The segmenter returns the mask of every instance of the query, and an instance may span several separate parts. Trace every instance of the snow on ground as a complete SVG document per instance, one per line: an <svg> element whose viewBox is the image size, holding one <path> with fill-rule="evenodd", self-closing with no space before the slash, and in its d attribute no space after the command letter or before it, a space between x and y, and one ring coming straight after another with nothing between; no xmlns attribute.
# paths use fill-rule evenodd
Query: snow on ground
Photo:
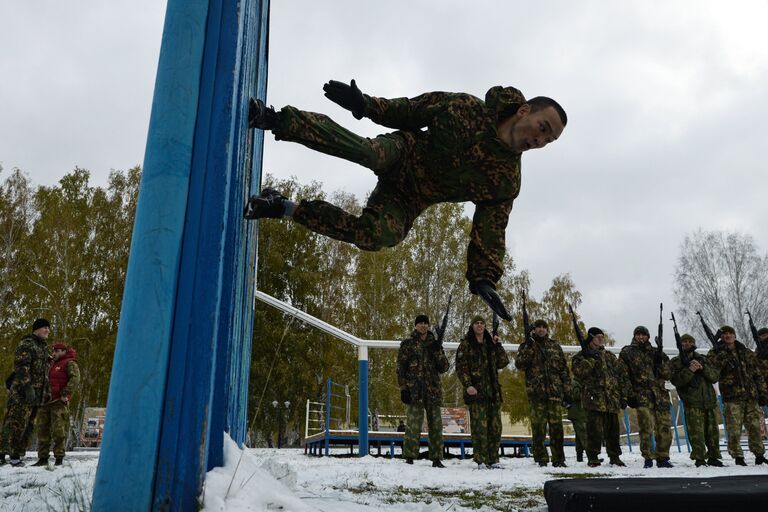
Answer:
<svg viewBox="0 0 768 512"><path fill-rule="evenodd" d="M412 467L398 458L349 456L347 449L336 450L337 457L313 457L304 455L303 449L256 449L240 450L227 438L225 444L225 465L208 472L204 494L205 511L226 512L267 511L373 512L383 510L405 512L461 511L476 510L484 511L547 510L542 491L544 482L555 478L594 477L710 477L731 475L768 474L766 466L737 467L725 454L726 468L695 468L685 449L679 454L673 446L672 461L676 467L672 469L642 469L642 458L636 450L621 457L629 467L619 468L608 466L588 468L585 463L576 463L573 448L566 448L568 468L537 467L531 458L502 458L500 470L477 470L471 460L449 459L445 461L446 469L433 469L428 460L417 460ZM88 509L99 454L91 452L74 452L68 455L64 466L59 468L12 468L8 465L0 466L0 511L72 511ZM30 451L26 462L31 465L36 459ZM747 453L747 461L751 464L753 457Z"/></svg>

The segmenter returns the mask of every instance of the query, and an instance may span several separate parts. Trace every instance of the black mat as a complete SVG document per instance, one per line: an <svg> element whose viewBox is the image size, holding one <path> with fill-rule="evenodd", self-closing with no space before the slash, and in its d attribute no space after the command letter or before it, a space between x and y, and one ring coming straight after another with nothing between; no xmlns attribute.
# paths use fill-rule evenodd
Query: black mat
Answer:
<svg viewBox="0 0 768 512"><path fill-rule="evenodd" d="M670 511L679 512L691 510L697 512L711 511L730 512L768 510L768 473L764 476L751 476L676 478L565 479L546 481L544 488L544 494L548 507L548 512L617 512L663 512Z"/></svg>

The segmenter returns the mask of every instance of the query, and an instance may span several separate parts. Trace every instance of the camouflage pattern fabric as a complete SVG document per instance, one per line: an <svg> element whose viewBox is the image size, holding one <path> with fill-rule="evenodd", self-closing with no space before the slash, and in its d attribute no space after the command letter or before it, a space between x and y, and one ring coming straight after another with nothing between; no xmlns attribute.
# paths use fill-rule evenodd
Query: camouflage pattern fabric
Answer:
<svg viewBox="0 0 768 512"><path fill-rule="evenodd" d="M535 462L539 463L543 462L548 463L549 459L545 445L546 433L549 428L550 448L553 463L564 462L565 460L563 445L563 439L564 435L562 421L562 407L559 401L549 401L547 402L529 402L532 434L532 453Z"/></svg>
<svg viewBox="0 0 768 512"><path fill-rule="evenodd" d="M505 231L514 200L519 195L521 182L520 155L498 140L496 129L500 114L511 115L525 100L521 92L511 87L495 87L488 91L485 102L469 94L434 92L411 98L386 99L366 96L365 116L378 124L398 131L370 139L359 136L340 126L325 115L302 111L288 105L280 111L278 126L273 130L276 139L296 142L318 151L354 162L373 170L379 179L362 215L357 217L323 201L301 201L294 213L294 220L321 234L352 243L365 250L375 250L396 244L406 236L417 216L429 206L443 202L473 202L476 206L467 254L467 280L472 281L484 279L497 282L502 274L505 251Z"/></svg>
<svg viewBox="0 0 768 512"><path fill-rule="evenodd" d="M406 429L403 447L403 456L407 458L416 459L419 457L420 436L425 412L427 417L429 445L429 460L442 460L443 450L442 419L440 405L436 404L425 405L420 404L410 404L406 406Z"/></svg>
<svg viewBox="0 0 768 512"><path fill-rule="evenodd" d="M468 397L465 391L464 399L466 404L475 403L502 404L502 398L501 387L498 380L498 371L509 365L509 358L501 343L497 344L493 342L489 332L485 330L483 343L478 343L474 334L471 329L461 341L457 350L455 366L456 374L465 390L472 385L479 393L474 397Z"/></svg>
<svg viewBox="0 0 768 512"><path fill-rule="evenodd" d="M671 376L670 380L677 390L679 396L686 408L694 407L702 409L718 407L718 403L713 384L717 382L720 374L719 368L711 363L708 358L700 354L694 352L688 354L689 366L691 361L695 360L702 365L702 369L693 373L688 366L684 367L679 356L674 357L670 363Z"/></svg>
<svg viewBox="0 0 768 512"><path fill-rule="evenodd" d="M9 400L7 406L2 428L2 432L0 432L0 453L8 453L12 459L21 457L25 454L33 428L34 420L38 408L21 402L13 402Z"/></svg>
<svg viewBox="0 0 768 512"><path fill-rule="evenodd" d="M529 402L544 402L552 400L561 401L565 395L571 395L571 379L568 365L561 347L558 342L547 337L541 338L534 337L533 343L522 343L515 358L516 368L525 372L526 391Z"/></svg>
<svg viewBox="0 0 768 512"><path fill-rule="evenodd" d="M402 341L398 352L397 363L397 372L398 384L401 390L408 390L412 403L419 403L423 405L442 405L442 392L440 382L440 374L446 372L450 365L442 347L436 350L437 342L433 333L428 331L425 340L421 342L419 333L415 329L409 338Z"/></svg>
<svg viewBox="0 0 768 512"><path fill-rule="evenodd" d="M605 443L607 455L611 458L616 458L621 456L619 419L617 414L612 412L604 412L587 409L587 453L588 461L595 463L599 462L599 455L601 451L601 446Z"/></svg>
<svg viewBox="0 0 768 512"><path fill-rule="evenodd" d="M572 403L571 407L567 409L567 418L571 421L575 436L575 447L577 455L581 455L586 449L587 440L586 423L586 413L581 404L581 385L575 377L572 381Z"/></svg>
<svg viewBox="0 0 768 512"><path fill-rule="evenodd" d="M501 415L499 404L477 402L469 405L471 434L473 454L473 461L478 464L494 464L499 462L499 450L502 430Z"/></svg>
<svg viewBox="0 0 768 512"><path fill-rule="evenodd" d="M665 460L669 458L669 449L672 443L671 416L669 408L665 410L659 409L655 407L637 407L636 412L639 426L640 450L644 459L655 459L659 461ZM654 452L653 443L654 437L656 445Z"/></svg>
<svg viewBox="0 0 768 512"><path fill-rule="evenodd" d="M719 389L724 402L756 400L761 396L768 396L768 389L759 368L757 358L753 352L737 341L732 351L724 347L710 350L707 356L710 362L720 370L719 377Z"/></svg>
<svg viewBox="0 0 768 512"><path fill-rule="evenodd" d="M624 368L619 362L615 355L602 348L597 351L597 358L586 357L583 351L576 354L572 360L572 365L574 376L581 384L581 403L583 408L588 411L593 411L617 413L621 408L621 399L627 397L630 391L628 382Z"/></svg>
<svg viewBox="0 0 768 512"><path fill-rule="evenodd" d="M748 401L731 401L725 402L724 407L725 419L728 438L728 453L733 457L743 457L743 451L740 444L743 427L747 430L749 450L756 456L765 454L765 448L763 443L760 425L762 421L762 414L756 401L750 400Z"/></svg>
<svg viewBox="0 0 768 512"><path fill-rule="evenodd" d="M668 355L659 352L650 342L640 342L633 340L631 344L623 348L620 353L619 358L627 376L631 387L628 397L636 399L639 407L654 407L659 410L668 410L670 403L669 394L665 388L665 381L671 377Z"/></svg>
<svg viewBox="0 0 768 512"><path fill-rule="evenodd" d="M719 426L715 407L702 408L696 407L685 407L686 430L691 447L691 451L690 458L694 460L702 460L721 459L719 440Z"/></svg>
<svg viewBox="0 0 768 512"><path fill-rule="evenodd" d="M66 443L70 426L70 418L68 405L60 401L56 401L51 404L47 404L41 407L38 412L36 424L38 441L38 459L48 459L52 447L55 458L63 458L65 454Z"/></svg>

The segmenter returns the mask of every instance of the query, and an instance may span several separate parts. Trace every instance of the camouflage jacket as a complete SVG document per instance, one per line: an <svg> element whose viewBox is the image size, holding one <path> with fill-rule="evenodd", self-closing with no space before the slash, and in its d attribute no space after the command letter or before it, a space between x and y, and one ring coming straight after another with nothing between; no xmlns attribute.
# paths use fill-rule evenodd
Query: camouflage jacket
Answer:
<svg viewBox="0 0 768 512"><path fill-rule="evenodd" d="M497 282L502 274L505 251L505 231L514 200L519 195L521 184L521 154L514 151L497 137L497 122L516 111L526 100L521 92L513 87L495 86L486 93L485 101L468 94L440 92L427 93L411 99L407 98L388 99L366 96L365 116L378 124L398 130L409 148L403 164L408 170L407 180L417 193L422 209L439 202L462 202L471 201L476 204L468 250L467 278L470 282L483 279Z"/></svg>
<svg viewBox="0 0 768 512"><path fill-rule="evenodd" d="M755 353L757 360L759 369L767 386L768 386L768 350L765 349L761 350L757 349Z"/></svg>
<svg viewBox="0 0 768 512"><path fill-rule="evenodd" d="M476 401L493 404L500 404L503 400L497 372L509 365L509 358L502 344L493 343L490 333L486 330L484 334L484 340L482 344L477 342L474 332L470 331L459 344L456 355L456 373L464 389L465 404ZM466 389L471 386L478 390L476 397L469 397L466 393Z"/></svg>
<svg viewBox="0 0 768 512"><path fill-rule="evenodd" d="M671 377L669 358L666 354L658 352L656 348L649 342L640 343L633 340L631 344L621 349L619 359L628 377L631 388L628 398L636 398L638 407L654 407L662 409L668 409L670 404L669 394L665 387L665 381Z"/></svg>
<svg viewBox="0 0 768 512"><path fill-rule="evenodd" d="M614 354L604 349L599 349L597 358L585 357L583 351L573 356L572 364L574 377L578 379L582 387L581 398L581 404L584 409L611 413L618 412L621 408L621 400L627 398L630 388L624 368Z"/></svg>
<svg viewBox="0 0 768 512"><path fill-rule="evenodd" d="M734 401L755 400L760 396L768 396L768 391L755 354L741 343L736 341L734 350L729 350L723 347L710 350L707 356L708 360L719 369L719 389L724 402Z"/></svg>
<svg viewBox="0 0 768 512"><path fill-rule="evenodd" d="M15 352L14 363L14 376L9 395L15 402L26 402L26 397L25 389L31 386L35 395L35 403L29 405L41 405L50 400L50 392L48 384L48 375L49 355L47 341L32 334L23 336Z"/></svg>
<svg viewBox="0 0 768 512"><path fill-rule="evenodd" d="M418 331L414 330L409 338L403 340L398 351L397 366L398 384L401 390L408 390L413 403L425 403L441 405L442 401L442 393L440 379L440 374L446 372L450 365L442 347L435 349L437 345L436 339L431 331L427 332L427 338L421 342Z"/></svg>
<svg viewBox="0 0 768 512"><path fill-rule="evenodd" d="M685 407L710 408L717 406L717 400L713 384L718 381L720 370L710 363L707 357L694 352L688 355L689 364L694 359L700 363L703 368L696 372L692 372L686 364L684 368L679 356L674 357L670 362L671 382L676 388L679 396Z"/></svg>
<svg viewBox="0 0 768 512"><path fill-rule="evenodd" d="M565 395L571 395L571 381L570 372L562 349L556 340L546 338L534 338L534 343L522 343L515 358L516 369L525 371L526 392L530 402L561 401Z"/></svg>

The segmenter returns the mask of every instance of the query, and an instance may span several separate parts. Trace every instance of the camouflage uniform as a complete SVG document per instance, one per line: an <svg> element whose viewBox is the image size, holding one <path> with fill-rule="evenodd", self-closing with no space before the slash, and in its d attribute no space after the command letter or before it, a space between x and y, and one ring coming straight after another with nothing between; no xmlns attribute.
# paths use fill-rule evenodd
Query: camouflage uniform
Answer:
<svg viewBox="0 0 768 512"><path fill-rule="evenodd" d="M498 371L509 365L509 359L503 345L494 343L488 330L484 331L484 340L482 344L478 342L471 328L459 345L456 356L456 373L464 389L464 400L470 410L470 423L473 452L473 459L476 463L494 464L499 461L499 449L502 429L500 408L502 401L501 387L498 380ZM467 394L466 389L471 386L477 390L477 394L473 396Z"/></svg>
<svg viewBox="0 0 768 512"><path fill-rule="evenodd" d="M762 417L757 401L758 397L764 397L768 395L765 382L758 366L758 361L754 353L736 340L733 351L721 346L710 351L707 357L712 364L719 368L719 388L724 403L726 428L728 436L728 453L735 458L743 458L743 451L740 444L742 428L746 428L748 436L748 445L751 452L758 457L765 454L760 425Z"/></svg>
<svg viewBox="0 0 768 512"><path fill-rule="evenodd" d="M366 105L364 115L376 123L398 131L371 138L361 137L335 123L325 115L302 111L288 105L280 111L278 123L273 130L276 139L297 142L312 149L357 163L372 170L379 179L360 217L352 215L326 201L300 201L292 218L311 230L371 251L393 246L404 239L417 216L431 205L443 202L474 202L476 206L467 255L467 277L469 281L486 280L497 282L502 274L505 249L505 231L514 200L519 195L521 182L520 156L497 137L497 122L515 112L526 100L516 88L496 86L487 92L485 102L471 95L458 93L432 92L413 98L388 99L365 96Z"/></svg>
<svg viewBox="0 0 768 512"><path fill-rule="evenodd" d="M573 377L572 382L572 404L568 409L567 416L572 424L575 436L575 448L577 456L577 460L581 460L583 452L586 450L587 441L586 418L586 414L581 404L581 385L577 379Z"/></svg>
<svg viewBox="0 0 768 512"><path fill-rule="evenodd" d="M534 336L533 343L522 343L515 359L516 368L525 372L526 391L530 407L532 435L532 449L534 460L539 463L547 463L549 459L545 446L545 437L549 426L550 447L553 463L560 463L565 461L563 445L562 405L563 399L571 394L571 383L570 374L564 354L558 342L547 337L541 338Z"/></svg>
<svg viewBox="0 0 768 512"><path fill-rule="evenodd" d="M636 401L636 410L639 428L641 454L646 460L651 459L662 461L669 459L669 450L672 440L669 392L665 389L665 381L671 377L668 355L660 352L649 342L640 342L633 339L630 345L626 346L621 350L619 358L628 377L631 388L628 398ZM653 443L654 436L656 445L654 454Z"/></svg>
<svg viewBox="0 0 768 512"><path fill-rule="evenodd" d="M14 377L12 385L9 391L5 417L0 435L0 451L10 454L11 459L17 459L24 456L34 423L34 419L41 404L49 400L49 392L47 380L48 358L47 342L34 334L30 334L23 337L15 352L14 363Z"/></svg>
<svg viewBox="0 0 768 512"><path fill-rule="evenodd" d="M52 362L49 376L52 383L54 378L53 372L57 371L57 366L65 365L63 369L67 378L66 385L57 393L53 393L51 402L43 405L38 412L36 425L38 437L38 456L40 460L47 460L52 447L55 459L60 460L65 457L66 443L70 426L70 417L68 404L80 382L80 373L79 368L74 358L74 350L67 352L72 354L72 358L65 358Z"/></svg>
<svg viewBox="0 0 768 512"><path fill-rule="evenodd" d="M688 363L695 359L702 365L702 369L694 373L689 369L688 364L684 367L679 356L674 357L670 362L671 382L676 387L678 394L684 405L687 434L691 447L691 453L690 458L697 461L721 459L719 443L719 425L716 412L718 405L713 385L719 379L719 370L708 361L706 357L693 351L688 354Z"/></svg>
<svg viewBox="0 0 768 512"><path fill-rule="evenodd" d="M411 337L402 341L398 352L397 367L398 385L402 391L407 390L410 396L410 404L406 404L406 430L403 448L403 456L412 459L418 458L421 429L425 411L427 418L429 437L429 458L434 461L442 459L443 446L441 409L442 393L440 382L440 374L446 372L450 366L441 344L438 344L432 332L428 331L425 340L421 341L419 332L413 330Z"/></svg>
<svg viewBox="0 0 768 512"><path fill-rule="evenodd" d="M621 408L621 401L628 395L629 387L624 369L614 354L602 348L596 351L596 358L585 355L583 350L574 356L572 362L574 377L578 379L582 386L581 399L582 407L586 410L587 420L587 455L590 463L599 463L598 458L603 441L608 455L612 460L621 456L619 421L618 414Z"/></svg>

